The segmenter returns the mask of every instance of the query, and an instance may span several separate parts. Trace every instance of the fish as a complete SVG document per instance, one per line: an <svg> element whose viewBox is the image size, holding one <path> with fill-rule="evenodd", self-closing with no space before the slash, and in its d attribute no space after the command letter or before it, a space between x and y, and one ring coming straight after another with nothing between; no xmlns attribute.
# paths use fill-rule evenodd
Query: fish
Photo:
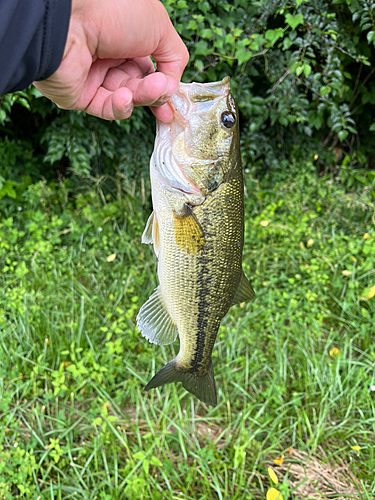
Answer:
<svg viewBox="0 0 375 500"><path fill-rule="evenodd" d="M169 345L179 336L180 346L178 355L157 372L145 387L145 391L174 382L181 382L183 387L201 401L213 407L218 404L211 356L220 324L230 307L254 298L254 290L242 271L242 256L244 240L244 222L243 181L240 151L238 109L230 90L230 77L219 82L205 83L180 83L178 90L169 101L174 113L174 120L168 124L157 121L155 145L150 162L150 174L153 211L147 222L141 243L152 244L157 257L159 286L140 309L137 319L138 330L149 342L160 345Z"/></svg>

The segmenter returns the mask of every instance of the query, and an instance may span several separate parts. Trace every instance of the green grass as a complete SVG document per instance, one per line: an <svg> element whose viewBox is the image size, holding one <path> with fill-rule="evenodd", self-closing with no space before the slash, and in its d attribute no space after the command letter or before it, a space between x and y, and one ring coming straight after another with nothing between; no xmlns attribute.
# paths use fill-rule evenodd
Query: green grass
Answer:
<svg viewBox="0 0 375 500"><path fill-rule="evenodd" d="M375 255L374 206L365 193L349 191L331 176L318 177L310 163L295 167L278 182L266 177L261 182L246 175L246 227L244 268L256 291L256 301L232 308L222 323L213 356L219 406L209 409L176 384L145 393L142 389L154 373L177 352L178 343L167 348L152 346L136 332L135 315L156 285L156 262L150 248L140 244L140 237L150 208L123 192L84 191L75 200L67 194L66 184L55 187L41 183L30 188L22 211L0 223L0 499L118 499L265 499L270 485L266 467L273 465L285 500L304 498L297 489L298 479L271 463L278 456L294 448L338 467L343 464L352 471L358 490L355 495L340 492L339 498L375 498L374 459L375 419L375 362L375 297L364 301L375 282ZM105 259L114 252L117 258L111 263ZM329 353L334 346L341 354Z"/></svg>

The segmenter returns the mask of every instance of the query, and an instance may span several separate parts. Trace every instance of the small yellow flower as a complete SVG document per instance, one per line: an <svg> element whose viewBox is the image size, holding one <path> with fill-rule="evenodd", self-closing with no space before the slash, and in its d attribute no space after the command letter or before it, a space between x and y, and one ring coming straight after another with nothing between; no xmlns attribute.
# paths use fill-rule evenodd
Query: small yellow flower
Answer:
<svg viewBox="0 0 375 500"><path fill-rule="evenodd" d="M261 221L260 224L262 227L267 227L269 225L269 221L263 220L265 221Z"/></svg>
<svg viewBox="0 0 375 500"><path fill-rule="evenodd" d="M284 460L284 455L281 455L281 456L274 459L273 462L277 465L282 465L282 464Z"/></svg>
<svg viewBox="0 0 375 500"><path fill-rule="evenodd" d="M310 247L314 244L314 240L313 239L309 239L307 242L307 246Z"/></svg>
<svg viewBox="0 0 375 500"><path fill-rule="evenodd" d="M368 240L372 237L368 234L370 233L365 233L363 236L363 238L366 240Z"/></svg>
<svg viewBox="0 0 375 500"><path fill-rule="evenodd" d="M353 451L359 452L361 448L360 446L356 445L355 446L351 446L351 449L355 450Z"/></svg>
<svg viewBox="0 0 375 500"><path fill-rule="evenodd" d="M347 270L343 270L342 273L344 276L350 276L352 273L352 271Z"/></svg>
<svg viewBox="0 0 375 500"><path fill-rule="evenodd" d="M268 474L271 480L274 484L278 484L278 479L276 475L276 474L272 468L268 468L268 470L267 468Z"/></svg>
<svg viewBox="0 0 375 500"><path fill-rule="evenodd" d="M314 158L315 162L317 160L319 156L317 155L319 154L315 154L313 158Z"/></svg>
<svg viewBox="0 0 375 500"><path fill-rule="evenodd" d="M111 262L115 260L116 256L115 252L114 254L109 255L106 260L108 261L106 262Z"/></svg>
<svg viewBox="0 0 375 500"><path fill-rule="evenodd" d="M367 297L369 299L373 298L375 295L375 286L371 287L370 286L370 290Z"/></svg>
<svg viewBox="0 0 375 500"><path fill-rule="evenodd" d="M353 255L351 258L353 262L357 262L357 260Z"/></svg>
<svg viewBox="0 0 375 500"><path fill-rule="evenodd" d="M278 490L274 488L270 488L267 492L266 496L266 500L284 500L282 495Z"/></svg>
<svg viewBox="0 0 375 500"><path fill-rule="evenodd" d="M336 356L340 355L340 350L338 348L334 347L330 349L329 354L332 358L336 357Z"/></svg>

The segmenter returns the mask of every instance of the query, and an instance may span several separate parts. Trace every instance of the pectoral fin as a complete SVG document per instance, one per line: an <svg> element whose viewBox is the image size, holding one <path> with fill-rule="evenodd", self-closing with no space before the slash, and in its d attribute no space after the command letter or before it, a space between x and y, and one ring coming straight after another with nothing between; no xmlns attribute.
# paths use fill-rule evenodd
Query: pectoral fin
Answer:
<svg viewBox="0 0 375 500"><path fill-rule="evenodd" d="M202 228L191 208L187 205L185 205L183 215L178 215L174 212L174 231L176 242L179 248L189 254L195 254L201 250L205 244L205 239Z"/></svg>
<svg viewBox="0 0 375 500"><path fill-rule="evenodd" d="M250 283L242 271L242 272L239 285L233 298L231 306L232 305L239 304L246 301L253 300L255 296L255 293Z"/></svg>
<svg viewBox="0 0 375 500"><path fill-rule="evenodd" d="M159 228L156 213L153 211L147 221L145 229L142 235L142 243L149 244L153 243L156 256L158 256L159 250Z"/></svg>
<svg viewBox="0 0 375 500"><path fill-rule="evenodd" d="M153 223L154 219L154 212L152 212L147 221L146 224L142 237L141 242L144 244L149 244L153 243L152 232Z"/></svg>
<svg viewBox="0 0 375 500"><path fill-rule="evenodd" d="M167 310L160 291L160 287L158 287L141 308L137 317L137 325L143 336L149 340L152 343L160 345L167 345L173 342L177 335L177 328L173 322Z"/></svg>

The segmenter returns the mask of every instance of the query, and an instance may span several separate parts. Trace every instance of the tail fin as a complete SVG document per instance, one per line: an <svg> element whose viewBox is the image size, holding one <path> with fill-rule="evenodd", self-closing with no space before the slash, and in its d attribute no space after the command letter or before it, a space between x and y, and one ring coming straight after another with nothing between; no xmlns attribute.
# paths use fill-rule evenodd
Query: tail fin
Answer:
<svg viewBox="0 0 375 500"><path fill-rule="evenodd" d="M189 392L195 396L201 401L211 406L215 407L217 403L217 399L212 362L210 362L206 374L200 375L196 372L192 372L184 370L178 367L176 359L173 359L158 372L145 387L145 391L167 384L174 382L182 382L183 387Z"/></svg>

